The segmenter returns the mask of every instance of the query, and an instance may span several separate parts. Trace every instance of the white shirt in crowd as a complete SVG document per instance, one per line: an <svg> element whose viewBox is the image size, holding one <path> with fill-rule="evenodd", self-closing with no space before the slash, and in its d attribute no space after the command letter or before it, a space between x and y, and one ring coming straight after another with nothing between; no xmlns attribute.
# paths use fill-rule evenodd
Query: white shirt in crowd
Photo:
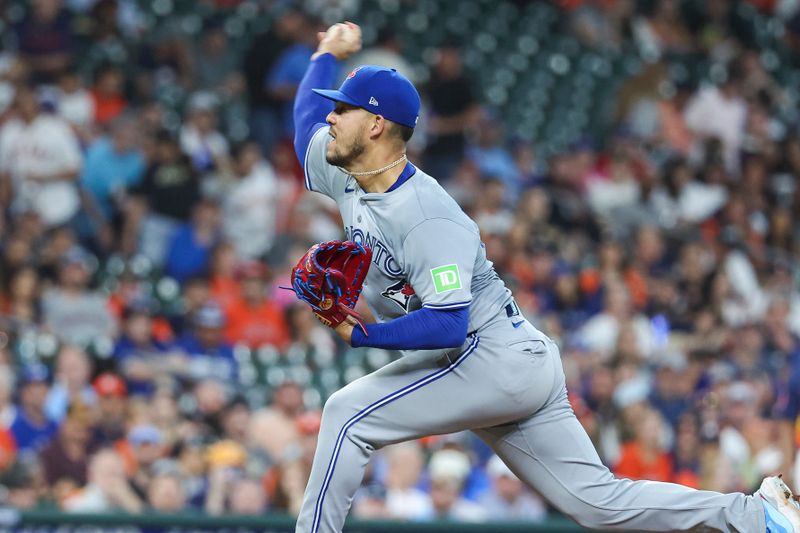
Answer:
<svg viewBox="0 0 800 533"><path fill-rule="evenodd" d="M605 357L610 357L616 348L621 325L617 318L606 312L601 312L590 318L577 332L579 340L590 350L598 352ZM630 319L637 342L638 347L644 356L648 357L652 355L656 343L650 323L644 315L636 314Z"/></svg>
<svg viewBox="0 0 800 533"><path fill-rule="evenodd" d="M68 124L60 117L50 114L41 114L30 123L15 119L8 121L0 131L0 171L10 174L14 189L15 208L31 207L37 212L47 226L54 226L68 222L76 213L80 204L76 182L63 180L48 182L40 182L30 179L31 176L50 176L69 171L78 171L83 163L78 140Z"/></svg>
<svg viewBox="0 0 800 533"><path fill-rule="evenodd" d="M90 126L94 119L94 105L90 93L84 89L80 89L69 93L61 91L58 92L58 112L61 117L74 126L82 128Z"/></svg>
<svg viewBox="0 0 800 533"><path fill-rule="evenodd" d="M205 134L201 133L197 128L190 123L186 123L181 127L179 135L179 142L182 151L192 159L196 166L204 166L211 163L216 159L225 156L229 154L229 146L227 141L221 133L215 130Z"/></svg>
<svg viewBox="0 0 800 533"><path fill-rule="evenodd" d="M429 516L433 513L432 503L428 494L414 487L400 489L388 489L386 497L386 507L391 517L396 519L411 520L415 521L422 520Z"/></svg>
<svg viewBox="0 0 800 533"><path fill-rule="evenodd" d="M719 138L722 142L724 162L727 171L738 175L739 167L739 153L744 137L747 112L746 102L741 97L726 98L716 86L702 88L690 101L684 113L684 118L689 129L701 136L711 136ZM701 146L697 145L692 148L692 155L695 160L699 158Z"/></svg>
<svg viewBox="0 0 800 533"><path fill-rule="evenodd" d="M695 224L702 222L720 210L727 202L728 194L724 187L717 185L710 185L698 182L688 182L680 191L677 198L672 199L663 187L654 191L650 199L652 207L655 211L659 224L665 228L672 228L681 222Z"/></svg>
<svg viewBox="0 0 800 533"><path fill-rule="evenodd" d="M268 252L275 240L277 215L280 210L281 199L290 197L291 185L283 183L276 176L271 165L264 160L255 166L250 174L240 179L226 194L223 205L223 228L226 238L231 241L239 257L248 258L257 258Z"/></svg>

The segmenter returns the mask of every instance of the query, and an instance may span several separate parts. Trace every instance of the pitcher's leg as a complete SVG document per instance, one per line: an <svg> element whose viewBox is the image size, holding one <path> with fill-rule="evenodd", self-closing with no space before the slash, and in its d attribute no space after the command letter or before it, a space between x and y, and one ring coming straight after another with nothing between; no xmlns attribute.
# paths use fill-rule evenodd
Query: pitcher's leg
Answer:
<svg viewBox="0 0 800 533"><path fill-rule="evenodd" d="M566 396L566 389L562 387L551 402L533 416L519 422L476 431L510 467L520 479L532 486L560 510L586 527L600 529L638 531L707 531L761 533L766 530L763 505L754 498L740 493L726 494L696 490L670 483L617 479L601 462L588 436L573 413Z"/></svg>
<svg viewBox="0 0 800 533"><path fill-rule="evenodd" d="M316 454L296 527L297 533L340 533L354 494L362 479L364 469L373 451L385 445L435 433L443 433L466 429L474 416L482 417L481 395L473 392L472 396L467 395L468 387L474 389L467 376L471 371L464 367L485 365L476 352L480 339L472 337L464 349L442 365L424 361L417 363L404 357L371 374L353 382L330 397L324 407Z"/></svg>

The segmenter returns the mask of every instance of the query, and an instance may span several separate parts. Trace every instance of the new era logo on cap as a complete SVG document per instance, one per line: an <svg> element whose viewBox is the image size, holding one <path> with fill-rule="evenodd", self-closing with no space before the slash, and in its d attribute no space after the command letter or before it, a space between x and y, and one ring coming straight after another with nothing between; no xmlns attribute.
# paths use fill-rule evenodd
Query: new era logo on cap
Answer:
<svg viewBox="0 0 800 533"><path fill-rule="evenodd" d="M370 105L377 106L379 105L378 101L373 97L370 97L369 102Z"/></svg>

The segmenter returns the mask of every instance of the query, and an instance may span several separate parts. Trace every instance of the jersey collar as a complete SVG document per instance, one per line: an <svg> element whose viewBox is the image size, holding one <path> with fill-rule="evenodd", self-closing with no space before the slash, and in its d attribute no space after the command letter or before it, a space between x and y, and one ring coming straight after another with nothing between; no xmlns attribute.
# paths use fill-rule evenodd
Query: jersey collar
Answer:
<svg viewBox="0 0 800 533"><path fill-rule="evenodd" d="M385 193L391 192L397 189L411 177L417 170L411 162L407 162L403 170L395 182L390 188L385 191Z"/></svg>

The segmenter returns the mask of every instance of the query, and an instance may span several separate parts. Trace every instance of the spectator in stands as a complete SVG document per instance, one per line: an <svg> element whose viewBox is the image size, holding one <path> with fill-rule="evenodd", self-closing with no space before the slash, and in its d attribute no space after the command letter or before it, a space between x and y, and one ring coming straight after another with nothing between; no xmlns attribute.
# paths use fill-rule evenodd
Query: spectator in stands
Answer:
<svg viewBox="0 0 800 533"><path fill-rule="evenodd" d="M461 495L464 484L471 467L469 459L463 452L449 449L443 449L434 453L430 460L429 466L431 483L430 490L430 496L433 508L432 515L426 518L433 519L460 522L483 522L486 518L486 511L477 504L465 499Z"/></svg>
<svg viewBox="0 0 800 533"><path fill-rule="evenodd" d="M645 316L635 311L633 307L628 289L622 283L611 281L605 287L605 305L603 311L590 318L579 330L578 334L582 342L588 347L606 357L610 355L617 343L618 336L623 326L630 323L634 330L638 347L645 355L649 357L654 347L653 333L649 322Z"/></svg>
<svg viewBox="0 0 800 533"><path fill-rule="evenodd" d="M264 79L264 84L267 91L274 99L281 103L279 114L279 122L282 128L281 137L285 139L293 137L294 131L292 110L294 98L297 88L310 61L311 55L315 51L317 42L317 33L321 28L311 16L307 14L299 19L299 23L290 36L291 42L281 53Z"/></svg>
<svg viewBox="0 0 800 533"><path fill-rule="evenodd" d="M71 125L83 144L88 143L94 133L92 130L95 112L94 105L91 95L85 87L74 65L64 70L58 77L57 102L58 114Z"/></svg>
<svg viewBox="0 0 800 533"><path fill-rule="evenodd" d="M204 509L208 487L207 472L207 464L204 438L197 436L185 438L178 442L175 452L181 477L182 477L187 500L193 509Z"/></svg>
<svg viewBox="0 0 800 533"><path fill-rule="evenodd" d="M614 473L618 476L631 479L647 479L657 481L672 481L673 464L668 452L663 449L663 443L665 427L663 419L656 411L648 409L640 414L634 422L633 433L635 439L623 445L621 455L614 469Z"/></svg>
<svg viewBox="0 0 800 533"><path fill-rule="evenodd" d="M262 515L267 511L268 505L265 491L262 484L258 479L248 478L243 478L233 483L229 497L229 506L228 513L238 515L249 515L253 516Z"/></svg>
<svg viewBox="0 0 800 533"><path fill-rule="evenodd" d="M362 483L362 485L356 493L352 505L352 514L360 519L369 520L381 520L389 517L389 512L386 505L386 488L379 483Z"/></svg>
<svg viewBox="0 0 800 533"><path fill-rule="evenodd" d="M14 509L21 510L31 510L36 508L40 502L40 493L35 475L35 465L30 461L15 460L7 469L0 472L0 486L7 490L4 503Z"/></svg>
<svg viewBox="0 0 800 533"><path fill-rule="evenodd" d="M655 408L672 428L677 428L679 422L691 406L690 397L695 385L692 375L688 370L688 362L685 355L680 352L673 352L659 355L656 365L653 381L653 387L649 399L650 404Z"/></svg>
<svg viewBox="0 0 800 533"><path fill-rule="evenodd" d="M289 332L282 311L266 297L267 268L262 264L254 261L250 261L239 266L237 274L241 288L240 296L225 310L226 318L226 339L232 343L242 343L253 348L265 345L271 345L281 349L285 348L289 341Z"/></svg>
<svg viewBox="0 0 800 533"><path fill-rule="evenodd" d="M38 0L31 3L30 9L24 18L14 28L18 47L21 58L30 69L33 76L33 81L40 83L50 83L54 81L57 75L72 62L76 44L67 10L63 6L61 0Z"/></svg>
<svg viewBox="0 0 800 533"><path fill-rule="evenodd" d="M0 131L0 180L15 193L12 207L16 210L31 209L36 212L46 226L51 227L70 222L81 206L75 182L81 168L82 158L77 138L65 121L56 115L42 111L35 90L31 87L19 86L15 94L15 118L4 123Z"/></svg>
<svg viewBox="0 0 800 533"><path fill-rule="evenodd" d="M192 319L200 309L214 301L218 306L219 304L213 297L208 277L203 276L197 276L189 279L184 283L180 305L181 310L178 314L170 316L170 322L173 329L177 335L181 335L191 330L193 324Z"/></svg>
<svg viewBox="0 0 800 533"><path fill-rule="evenodd" d="M174 456L175 448L179 447L181 441L199 434L196 425L191 417L192 413L185 413L179 408L177 394L178 388L172 379L161 379L159 386L151 397L149 403L134 404L130 407L137 407L141 410L142 405L149 407L147 414L140 413L142 419L150 420L154 426L158 428L164 437L166 452Z"/></svg>
<svg viewBox="0 0 800 533"><path fill-rule="evenodd" d="M198 89L211 92L215 94L224 101L239 97L244 89L244 80L238 68L239 58L230 45L229 39L224 27L223 22L220 18L212 18L207 25L203 33L201 41L194 51L193 58L194 71L193 75Z"/></svg>
<svg viewBox="0 0 800 533"><path fill-rule="evenodd" d="M224 440L211 445L207 450L207 459L209 464L208 489L205 505L206 512L213 515L223 514L231 508L233 487L243 476L242 468L247 458L246 450L239 444L233 441Z"/></svg>
<svg viewBox="0 0 800 533"><path fill-rule="evenodd" d="M249 125L254 139L261 147L265 154L270 153L282 134L281 119L281 107L284 101L273 95L265 81L275 65L278 59L304 29L307 23L303 11L289 5L284 12L278 14L274 24L263 33L255 36L244 55L243 68L246 80L250 115Z"/></svg>
<svg viewBox="0 0 800 533"><path fill-rule="evenodd" d="M97 397L97 418L93 427L92 444L97 448L111 446L125 436L125 425L127 421L128 403L127 386L120 376L109 372L104 372L96 377L93 383L93 388Z"/></svg>
<svg viewBox="0 0 800 533"><path fill-rule="evenodd" d="M221 414L220 425L222 429L222 436L236 442L242 443L246 442L247 436L247 431L250 423L251 411L249 404L244 397L237 395L232 398L227 404Z"/></svg>
<svg viewBox="0 0 800 533"><path fill-rule="evenodd" d="M101 293L88 289L91 273L91 256L83 249L74 246L60 260L58 285L46 291L42 298L42 308L45 325L60 341L80 345L99 338L111 338L115 331L115 324L109 312L107 299Z"/></svg>
<svg viewBox="0 0 800 533"><path fill-rule="evenodd" d="M238 179L225 196L222 207L223 211L223 228L225 236L232 243L239 258L246 259L257 259L265 256L275 242L279 219L285 219L295 193L293 185L286 180L278 178L269 162L264 159L257 144L251 142L243 145L237 150L236 167L236 175Z"/></svg>
<svg viewBox="0 0 800 533"><path fill-rule="evenodd" d="M418 521L432 514L432 505L430 496L418 488L424 465L423 451L418 443L413 442L399 444L389 447L386 451L387 469L385 482L386 490L384 499L388 516L395 519L410 521Z"/></svg>
<svg viewBox="0 0 800 533"><path fill-rule="evenodd" d="M35 267L28 265L15 269L8 283L8 292L6 297L0 297L0 312L10 323L12 329L18 331L36 328L41 319L40 312L40 280L38 271Z"/></svg>
<svg viewBox="0 0 800 533"><path fill-rule="evenodd" d="M126 477L125 468L122 458L112 449L101 449L91 459L88 466L88 483L79 491L66 497L61 503L64 510L74 513L99 513L121 511L132 513L140 513L144 508L141 500L131 487Z"/></svg>
<svg viewBox="0 0 800 533"><path fill-rule="evenodd" d="M94 83L90 93L92 99L94 112L94 121L101 126L107 126L124 112L128 104L123 92L125 80L124 71L118 66L111 64L103 64L94 72Z"/></svg>
<svg viewBox="0 0 800 533"><path fill-rule="evenodd" d="M39 452L47 482L52 489L54 500L61 501L64 497L87 483L87 471L89 458L94 449L91 439L92 428L94 417L91 408L77 400L70 404L65 420L63 421L55 438Z"/></svg>
<svg viewBox="0 0 800 533"><path fill-rule="evenodd" d="M674 229L678 230L685 229L687 225L701 223L717 212L729 197L724 187L717 185L709 185L698 182L693 178L691 169L686 161L680 157L671 160L664 166L662 183L650 196L651 209L655 211L658 223L663 228L670 230Z"/></svg>
<svg viewBox="0 0 800 533"><path fill-rule="evenodd" d="M521 188L521 175L511 152L506 146L505 134L500 121L494 112L487 110L483 110L476 125L477 131L475 140L466 146L466 154L477 166L484 176L493 176L500 180L505 186L505 200L518 198Z"/></svg>
<svg viewBox="0 0 800 533"><path fill-rule="evenodd" d="M181 480L177 475L168 473L155 476L148 485L147 496L148 507L153 511L161 513L175 513L184 510L186 503L186 499Z"/></svg>
<svg viewBox="0 0 800 533"><path fill-rule="evenodd" d="M224 340L225 317L218 305L211 303L198 309L193 318L193 327L192 331L183 335L178 341L177 345L186 355L189 359L182 373L194 379L213 378L235 383L238 379L236 360L234 356L232 346Z"/></svg>
<svg viewBox="0 0 800 533"><path fill-rule="evenodd" d="M114 215L121 211L126 195L130 189L139 184L145 171L145 162L143 154L138 147L137 138L137 125L132 116L124 115L115 119L110 125L111 135L99 138L88 149L81 179L81 183L89 195L90 206L96 207L97 212L95 224L112 223Z"/></svg>
<svg viewBox="0 0 800 533"><path fill-rule="evenodd" d="M179 134L181 150L190 160L195 170L202 175L206 174L215 173L226 179L232 175L232 166L228 141L217 128L219 103L218 98L210 92L196 92L190 98L187 111L187 115Z"/></svg>
<svg viewBox="0 0 800 533"><path fill-rule="evenodd" d="M15 417L9 428L19 449L23 451L28 450L36 452L45 447L56 434L58 427L56 422L48 418L44 409L46 399L50 384L50 375L47 367L37 362L24 368L19 379L19 403L17 407Z"/></svg>
<svg viewBox="0 0 800 533"><path fill-rule="evenodd" d="M191 277L207 273L207 265L211 255L211 251L221 238L219 205L211 199L199 199L193 207L191 221L178 228L173 235L169 244L165 261L165 272L180 282L184 282Z"/></svg>
<svg viewBox="0 0 800 533"><path fill-rule="evenodd" d="M465 152L467 132L475 126L478 116L478 109L470 83L463 71L460 49L454 44L448 44L439 48L427 91L430 102L431 115L428 121L427 130L430 137L424 156L424 167L428 173L445 183L449 181Z"/></svg>
<svg viewBox="0 0 800 533"><path fill-rule="evenodd" d="M483 180L481 193L475 209L474 218L482 232L488 234L497 234L501 235L507 233L510 229L513 223L513 215L506 205L506 201L508 189L507 185L499 178L493 176Z"/></svg>
<svg viewBox="0 0 800 533"><path fill-rule="evenodd" d="M492 479L493 490L488 492L480 502L487 513L487 520L510 521L541 522L546 518L547 513L544 501L530 493L502 460L496 456L492 456L487 465L487 472Z"/></svg>
<svg viewBox="0 0 800 533"><path fill-rule="evenodd" d="M748 107L741 95L741 72L736 64L730 64L724 80L719 86L708 86L699 89L688 103L684 115L687 125L697 139L692 150L692 161L700 162L708 153L703 154L702 143L707 139L716 138L721 141L722 157L726 171L737 176L740 170L739 153L743 144Z"/></svg>
<svg viewBox="0 0 800 533"><path fill-rule="evenodd" d="M226 309L240 296L240 285L237 274L237 267L240 259L233 244L228 241L222 241L213 248L209 262L210 293L212 298L221 308Z"/></svg>
<svg viewBox="0 0 800 533"><path fill-rule="evenodd" d="M137 74L135 82L137 95L146 98L153 98L158 95L159 91L179 89L188 90L193 84L189 43L174 32L165 28L149 38L139 49L136 63L142 67Z"/></svg>
<svg viewBox="0 0 800 533"><path fill-rule="evenodd" d="M305 409L303 397L303 389L296 383L287 380L274 390L271 400L265 407L253 413L248 432L248 442L251 447L262 450L276 461L296 445L300 438L296 421Z"/></svg>
<svg viewBox="0 0 800 533"><path fill-rule="evenodd" d="M164 456L165 448L164 436L158 428L149 424L137 424L129 430L126 439L118 442L115 446L116 451L121 455L125 464L125 471L132 487L139 497L145 498L154 475L153 465Z"/></svg>
<svg viewBox="0 0 800 533"><path fill-rule="evenodd" d="M307 351L312 351L319 357L333 356L337 348L323 326L315 319L313 315L304 305L298 303L294 303L285 309L287 327L289 331L289 335L292 342L291 346L299 347Z"/></svg>
<svg viewBox="0 0 800 533"><path fill-rule="evenodd" d="M673 482L693 488L701 488L701 457L702 449L697 417L695 413L687 412L681 419L677 426L673 456Z"/></svg>
<svg viewBox="0 0 800 533"><path fill-rule="evenodd" d="M113 354L116 370L124 376L130 387L131 395L149 395L155 389L155 383L159 376L177 371L185 361L172 347L170 343L158 340L155 335L152 303L147 300L139 298L127 304L122 314L121 333L114 347Z"/></svg>
<svg viewBox="0 0 800 533"><path fill-rule="evenodd" d="M204 437L211 439L222 434L224 417L228 400L225 383L217 377L211 376L197 382L193 390L193 397L195 401L195 408L191 415L196 428ZM222 452L220 457L224 458L228 455Z"/></svg>
<svg viewBox="0 0 800 533"><path fill-rule="evenodd" d="M194 204L200 197L200 184L199 179L187 157L183 155L177 140L168 132L162 131L157 134L154 157L140 184L132 190L132 197L128 200L126 208L125 244L129 247L139 239L138 249L158 266L164 261L169 244L181 223L188 221ZM135 250L127 249L129 253Z"/></svg>
<svg viewBox="0 0 800 533"><path fill-rule="evenodd" d="M68 413L69 406L76 402L90 407L95 405L97 400L95 392L90 383L92 371L92 362L84 350L76 346L64 345L59 350L55 363L54 382L49 392L45 405L45 410L49 418L60 423Z"/></svg>
<svg viewBox="0 0 800 533"><path fill-rule="evenodd" d="M728 386L725 392L723 407L723 427L720 433L720 453L731 469L732 479L732 486L751 487L757 484L756 478L776 472L783 461L780 449L773 440L771 423L759 416L756 390L750 383L743 381L735 381Z"/></svg>

